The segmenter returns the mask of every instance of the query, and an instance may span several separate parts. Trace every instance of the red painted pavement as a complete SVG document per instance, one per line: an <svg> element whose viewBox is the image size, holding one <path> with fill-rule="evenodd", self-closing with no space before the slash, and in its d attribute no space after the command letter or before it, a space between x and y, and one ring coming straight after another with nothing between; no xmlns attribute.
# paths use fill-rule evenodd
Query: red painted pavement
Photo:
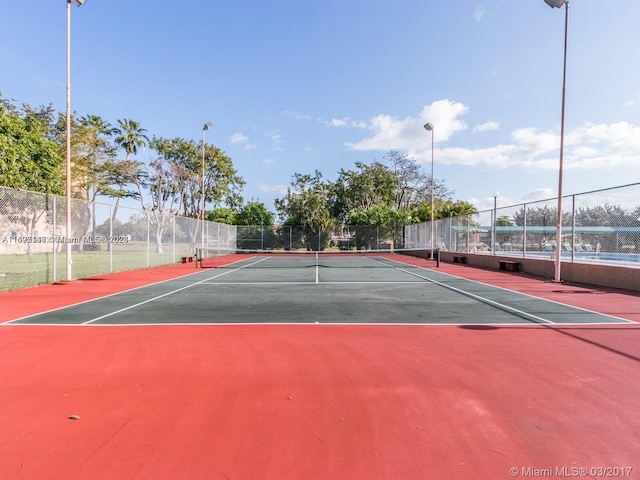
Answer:
<svg viewBox="0 0 640 480"><path fill-rule="evenodd" d="M640 325L621 326L563 327L342 326L324 325L78 327L0 326L0 478L57 479L492 479L539 476L557 477L605 467L624 468L625 478L640 478L639 444L640 432ZM179 266L103 278L35 288L1 295L3 319L29 310L12 304L28 299L29 308L42 310L86 299L90 291L96 296L193 271ZM522 276L442 264L441 271L549 297L556 300L635 317L639 313L637 295L555 284Z"/></svg>

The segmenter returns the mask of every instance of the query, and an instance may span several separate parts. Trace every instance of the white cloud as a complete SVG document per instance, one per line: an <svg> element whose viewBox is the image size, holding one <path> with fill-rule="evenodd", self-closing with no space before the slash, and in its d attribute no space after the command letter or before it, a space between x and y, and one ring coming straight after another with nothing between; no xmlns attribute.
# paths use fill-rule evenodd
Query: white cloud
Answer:
<svg viewBox="0 0 640 480"><path fill-rule="evenodd" d="M474 9L473 17L476 22L481 22L485 16L486 12L485 8L482 6L477 6L475 10Z"/></svg>
<svg viewBox="0 0 640 480"><path fill-rule="evenodd" d="M523 194L521 200L525 202L531 202L549 199L553 197L558 194L554 192L549 188L538 188L529 191Z"/></svg>
<svg viewBox="0 0 640 480"><path fill-rule="evenodd" d="M478 133L488 131L498 130L500 126L498 122L490 121L488 121L473 128L473 133Z"/></svg>
<svg viewBox="0 0 640 480"><path fill-rule="evenodd" d="M243 143L247 141L248 141L248 137L246 136L242 133L239 132L234 134L231 137L231 142L232 144Z"/></svg>
<svg viewBox="0 0 640 480"><path fill-rule="evenodd" d="M286 195L287 191L287 186L281 184L273 185L263 184L259 184L258 187L259 191L270 194Z"/></svg>
<svg viewBox="0 0 640 480"><path fill-rule="evenodd" d="M297 112L286 110L282 112L283 115L291 117L299 121L306 121L311 120L311 116Z"/></svg>
<svg viewBox="0 0 640 480"><path fill-rule="evenodd" d="M328 121L320 119L318 121L328 126L340 128L341 127L359 128L363 129L364 128L369 128L366 122L352 120L350 117L345 117L341 119L333 118Z"/></svg>
<svg viewBox="0 0 640 480"><path fill-rule="evenodd" d="M326 121L327 125L335 127L343 127L347 125L349 120L348 116L347 118L342 119L338 119L334 118L327 122Z"/></svg>
<svg viewBox="0 0 640 480"><path fill-rule="evenodd" d="M265 137L269 138L272 142L273 149L276 151L282 151L283 149L282 144L283 146L284 142L282 135L277 131L273 132L265 133Z"/></svg>
<svg viewBox="0 0 640 480"><path fill-rule="evenodd" d="M371 133L370 137L345 144L350 150L386 152L392 150L403 151L419 162L428 163L432 160L429 133L424 131L423 124L428 121L434 125L434 142L441 145L453 136L466 130L467 126L461 118L470 111L463 103L441 100L424 107L420 113L414 117L399 118L386 114L381 114L367 121L367 128ZM473 148L462 146L436 148L434 158L436 163L449 165L478 166L494 170L520 167L526 171L558 170L560 141L559 134L554 131L544 131L531 127L513 129L507 142L489 147ZM611 124L585 124L567 132L565 136L563 163L565 169L583 170L606 169L617 166L637 167L640 163L640 128L625 121ZM499 129L499 123L491 121L474 127L473 132Z"/></svg>
<svg viewBox="0 0 640 480"><path fill-rule="evenodd" d="M468 113L468 108L461 103L447 100L440 100L424 107L417 117L409 117L402 119L388 115L382 114L370 119L367 128L374 132L373 136L359 142L346 144L348 148L359 151L418 150L424 147L427 133L422 126L429 121L434 127L433 135L435 143L447 141L456 132L467 129L466 123L457 118Z"/></svg>

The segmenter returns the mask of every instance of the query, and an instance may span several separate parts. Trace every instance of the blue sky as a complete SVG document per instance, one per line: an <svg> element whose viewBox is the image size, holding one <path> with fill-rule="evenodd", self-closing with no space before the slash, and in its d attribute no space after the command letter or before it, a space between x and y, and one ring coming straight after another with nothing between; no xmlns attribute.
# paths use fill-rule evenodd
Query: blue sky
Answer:
<svg viewBox="0 0 640 480"><path fill-rule="evenodd" d="M500 191L499 206L552 197L557 194L565 7L552 9L541 0L393 0L194 0L187 2L160 0L87 0L85 7L72 7L72 109L79 115L96 114L113 124L124 117L139 121L150 135L200 140L204 122L214 123L205 140L227 152L247 184L243 192L246 201L258 200L274 211L273 200L283 196L293 174L321 171L326 179L334 179L341 168L352 169L356 161L369 163L396 149L421 163L429 174L431 166L431 135L421 127L427 120L435 126L434 176L444 181L457 200L467 200L481 209L493 206L492 192ZM640 181L640 64L638 60L640 4L639 0L597 1L572 0L569 13L564 190L565 195ZM64 112L66 72L66 1L60 0L2 1L3 27L0 31L0 90L3 96L33 105L50 104ZM152 160L152 150L139 154L140 160Z"/></svg>

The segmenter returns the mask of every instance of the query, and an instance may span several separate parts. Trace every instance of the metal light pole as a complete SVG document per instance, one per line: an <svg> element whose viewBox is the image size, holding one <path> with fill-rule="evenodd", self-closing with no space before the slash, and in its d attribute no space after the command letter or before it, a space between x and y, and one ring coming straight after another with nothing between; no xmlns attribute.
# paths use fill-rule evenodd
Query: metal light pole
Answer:
<svg viewBox="0 0 640 480"><path fill-rule="evenodd" d="M427 131L431 132L431 191L431 214L430 212L431 220L431 253L430 258L434 260L434 127L431 123L427 122L424 127Z"/></svg>
<svg viewBox="0 0 640 480"><path fill-rule="evenodd" d="M564 141L565 119L566 74L567 58L568 28L568 17L569 1L565 0L543 0L552 8L559 8L565 4L564 52L563 65L563 74L562 95L561 118L560 150L559 167L558 190L557 220L556 231L555 273L554 279L557 283L561 281L561 263L562 241L562 197L563 175L563 159Z"/></svg>
<svg viewBox="0 0 640 480"><path fill-rule="evenodd" d="M210 121L204 124L202 131L202 186L201 209L201 213L202 217L201 222L201 258L204 253L205 243L205 179L205 173L206 169L205 160L205 133L212 125Z"/></svg>
<svg viewBox="0 0 640 480"><path fill-rule="evenodd" d="M66 160L65 164L66 186L65 190L66 208L65 216L66 230L65 247L66 245L66 281L72 280L72 271L71 232L72 227L71 216L71 115L70 94L71 90L70 85L70 64L71 24L71 4L78 6L83 5L86 0L67 0L67 18L66 65L67 69L66 90Z"/></svg>
<svg viewBox="0 0 640 480"><path fill-rule="evenodd" d="M492 226L491 243L491 247L492 255L495 255L496 247L496 235L497 213L497 199L499 195L498 190L492 193L494 200L493 217Z"/></svg>

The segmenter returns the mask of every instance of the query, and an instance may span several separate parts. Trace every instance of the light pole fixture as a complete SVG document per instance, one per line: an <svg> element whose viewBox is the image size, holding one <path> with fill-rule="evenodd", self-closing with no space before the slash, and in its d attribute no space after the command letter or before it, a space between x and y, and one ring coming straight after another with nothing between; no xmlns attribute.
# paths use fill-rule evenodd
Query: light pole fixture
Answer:
<svg viewBox="0 0 640 480"><path fill-rule="evenodd" d="M491 241L491 247L492 255L495 255L497 239L496 236L497 212L497 199L499 195L499 191L493 191L492 195L494 199L493 218L492 224Z"/></svg>
<svg viewBox="0 0 640 480"><path fill-rule="evenodd" d="M544 0L551 8L559 8L565 4L564 52L563 63L562 98L561 115L560 153L559 158L558 191L556 237L555 266L555 272L554 279L557 283L561 281L561 263L562 241L562 198L563 176L563 158L564 146L565 114L566 82L567 60L568 25L569 1L565 0Z"/></svg>
<svg viewBox="0 0 640 480"><path fill-rule="evenodd" d="M66 178L65 193L65 220L66 236L65 240L66 252L66 281L72 280L72 244L71 231L72 227L71 216L71 111L70 62L71 26L71 4L78 6L82 6L87 0L67 0L66 57L67 76L66 81L66 150L65 173Z"/></svg>
<svg viewBox="0 0 640 480"><path fill-rule="evenodd" d="M431 254L430 256L433 261L434 255L434 126L428 121L424 126L425 130L431 132L431 183L431 207L430 211L431 235Z"/></svg>
<svg viewBox="0 0 640 480"><path fill-rule="evenodd" d="M200 258L201 260L204 253L205 243L205 177L206 168L205 159L205 132L211 128L212 124L211 122L208 122L203 125L202 132L202 186L201 209L201 249Z"/></svg>

